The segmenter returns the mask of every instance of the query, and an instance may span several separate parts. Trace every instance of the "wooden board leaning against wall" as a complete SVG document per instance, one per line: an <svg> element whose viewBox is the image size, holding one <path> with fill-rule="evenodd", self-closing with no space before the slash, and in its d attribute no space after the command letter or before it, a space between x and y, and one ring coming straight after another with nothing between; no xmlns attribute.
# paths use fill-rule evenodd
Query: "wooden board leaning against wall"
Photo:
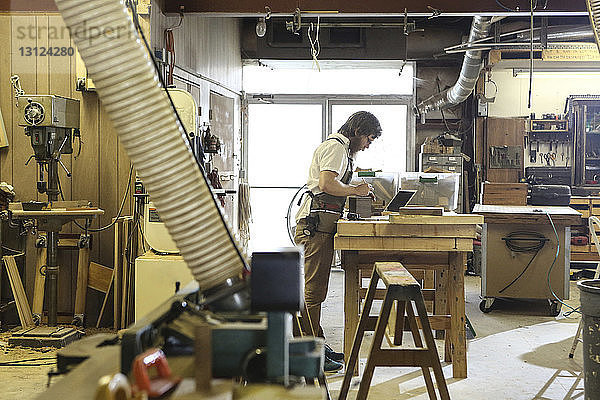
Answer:
<svg viewBox="0 0 600 400"><path fill-rule="evenodd" d="M22 127L18 126L14 95L9 78L15 74L19 75L22 87L26 94L51 94L74 98L80 101L80 126L83 145L78 156L78 142L74 142L74 155L63 155L61 159L72 173L72 178L68 178L63 170L59 170L63 193L66 200L88 200L106 211L104 216L94 221L92 227L106 226L116 214L127 185L130 163L128 158L118 142L116 135L95 93L83 93L76 91L76 78L75 55L35 56L34 48L55 48L75 49L59 14L45 13L18 14L0 14L0 107L6 125L9 147L0 149L0 179L14 185L18 201L45 200L46 196L36 192L36 168L33 161L28 166L24 165L33 151ZM72 314L76 282L76 254L66 251L60 254L59 299L58 314ZM112 267L113 241L111 229L94 235L91 260ZM27 258L24 281L28 296L32 297L35 260L33 256ZM90 290L88 294L88 315L94 320L101 303L100 295ZM123 215L130 215L133 209L131 200L124 203ZM76 225L70 224L63 227L63 232L82 232ZM30 234L27 249L33 255L33 238Z"/></svg>

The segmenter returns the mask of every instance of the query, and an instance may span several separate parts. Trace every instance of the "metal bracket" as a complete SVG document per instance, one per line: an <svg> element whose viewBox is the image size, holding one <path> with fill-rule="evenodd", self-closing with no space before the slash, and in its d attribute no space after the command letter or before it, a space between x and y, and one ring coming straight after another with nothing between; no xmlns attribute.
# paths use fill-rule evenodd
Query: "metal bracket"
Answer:
<svg viewBox="0 0 600 400"><path fill-rule="evenodd" d="M286 21L286 29L294 34L300 35L301 25L301 12L300 8L296 8L296 9L293 14L293 20L291 21Z"/></svg>
<svg viewBox="0 0 600 400"><path fill-rule="evenodd" d="M432 15L428 17L428 19L432 19L437 17L441 15L442 14L442 10L434 8L428 5L427 7L432 13Z"/></svg>

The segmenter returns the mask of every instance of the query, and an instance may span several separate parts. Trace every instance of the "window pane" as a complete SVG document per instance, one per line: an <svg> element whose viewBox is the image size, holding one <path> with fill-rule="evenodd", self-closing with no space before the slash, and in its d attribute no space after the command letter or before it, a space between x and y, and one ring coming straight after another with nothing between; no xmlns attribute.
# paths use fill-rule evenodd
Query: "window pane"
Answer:
<svg viewBox="0 0 600 400"><path fill-rule="evenodd" d="M406 145L407 115L408 107L405 105L389 105L346 104L342 105L332 105L332 131L336 132L343 124L352 113L359 111L368 111L374 114L378 119L382 128L382 136L374 141L369 148L364 151L359 152L356 156L355 167L365 168L370 168L374 170L382 170L386 172L401 172L406 170Z"/></svg>
<svg viewBox="0 0 600 400"><path fill-rule="evenodd" d="M249 93L294 94L364 94L370 95L397 94L413 94L413 69L412 64L406 64L400 74L398 68L380 69L323 69L319 72L315 69L273 69L255 66L243 66L243 86L245 91Z"/></svg>
<svg viewBox="0 0 600 400"><path fill-rule="evenodd" d="M293 246L288 235L286 217L288 207L297 189L268 189L252 188L250 193L252 212L252 223L250 226L251 238L249 244L250 251L265 250L271 250L280 247L286 247ZM295 211L293 211L291 217L292 226L295 226Z"/></svg>
<svg viewBox="0 0 600 400"><path fill-rule="evenodd" d="M322 104L250 104L248 118L248 164L249 182L251 186L269 186L300 187L306 183L309 167L314 150L322 140Z"/></svg>

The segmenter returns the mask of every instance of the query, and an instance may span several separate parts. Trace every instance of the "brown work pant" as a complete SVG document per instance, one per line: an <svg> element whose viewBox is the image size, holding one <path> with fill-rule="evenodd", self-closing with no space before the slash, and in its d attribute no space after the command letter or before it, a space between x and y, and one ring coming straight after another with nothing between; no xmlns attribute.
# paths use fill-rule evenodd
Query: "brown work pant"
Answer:
<svg viewBox="0 0 600 400"><path fill-rule="evenodd" d="M323 337L323 331L320 325L321 305L327 296L330 273L334 250L333 247L333 234L317 232L311 237L305 235L302 231L306 224L302 218L298 223L294 239L296 245L304 245L304 279L305 285L304 289L305 295L306 310L302 311L303 330L305 334L316 336Z"/></svg>

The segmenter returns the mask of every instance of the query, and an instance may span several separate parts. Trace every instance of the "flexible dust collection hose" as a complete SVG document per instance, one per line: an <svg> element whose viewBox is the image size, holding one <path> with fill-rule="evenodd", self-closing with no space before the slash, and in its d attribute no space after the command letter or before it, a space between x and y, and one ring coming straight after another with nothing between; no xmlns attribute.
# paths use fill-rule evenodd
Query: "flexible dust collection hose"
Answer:
<svg viewBox="0 0 600 400"><path fill-rule="evenodd" d="M148 191L176 245L202 290L213 288L240 274L246 267L246 261L222 214L208 185L206 177L196 162L166 95L160 87L158 77L147 52L138 38L135 28L122 2L118 0L56 0L57 5L95 85L99 98L107 111L121 142Z"/></svg>

